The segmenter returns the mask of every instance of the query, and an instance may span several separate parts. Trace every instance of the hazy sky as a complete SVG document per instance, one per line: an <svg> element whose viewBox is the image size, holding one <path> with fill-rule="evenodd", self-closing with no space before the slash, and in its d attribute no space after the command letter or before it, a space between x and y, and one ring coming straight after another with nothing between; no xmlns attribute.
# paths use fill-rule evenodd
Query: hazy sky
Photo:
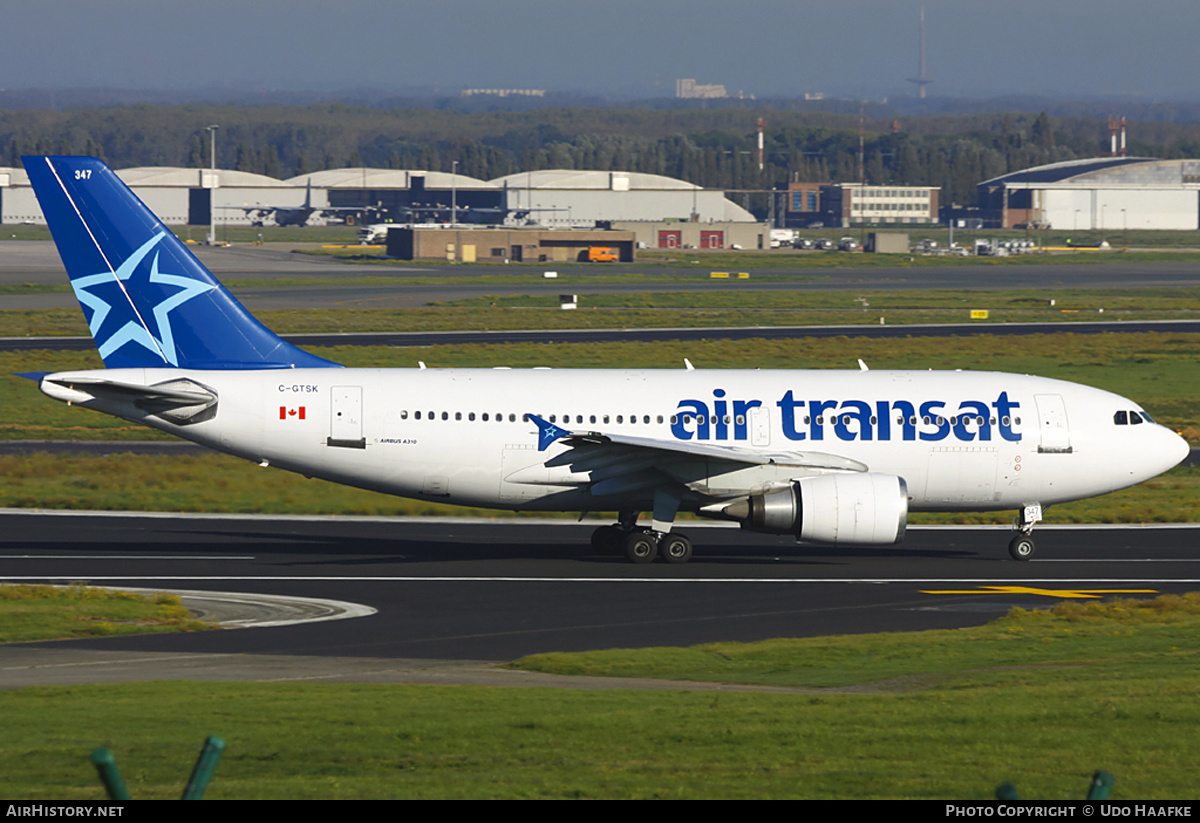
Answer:
<svg viewBox="0 0 1200 823"><path fill-rule="evenodd" d="M1195 0L818 0L426 0L38 0L7 4L0 18L0 89L103 87L161 89L225 86L242 90L437 87L452 94L465 87L528 87L555 90L673 96L675 78L686 77L762 96L814 92L875 99L916 91L905 79L917 75L918 8L926 7L929 95L967 96L1017 93L1075 97L1134 95L1148 99L1200 100L1200 3Z"/></svg>

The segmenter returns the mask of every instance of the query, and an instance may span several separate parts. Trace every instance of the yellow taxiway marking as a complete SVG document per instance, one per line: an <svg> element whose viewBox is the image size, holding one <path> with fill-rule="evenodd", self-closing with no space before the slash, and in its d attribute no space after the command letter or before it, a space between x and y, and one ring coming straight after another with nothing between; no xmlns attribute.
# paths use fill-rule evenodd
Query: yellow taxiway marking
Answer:
<svg viewBox="0 0 1200 823"><path fill-rule="evenodd" d="M1064 598L1097 598L1103 595L1108 594L1157 593L1157 590L1147 589L1076 589L1058 590L1021 586L984 586L973 590L922 590L922 593L931 594L1027 594Z"/></svg>

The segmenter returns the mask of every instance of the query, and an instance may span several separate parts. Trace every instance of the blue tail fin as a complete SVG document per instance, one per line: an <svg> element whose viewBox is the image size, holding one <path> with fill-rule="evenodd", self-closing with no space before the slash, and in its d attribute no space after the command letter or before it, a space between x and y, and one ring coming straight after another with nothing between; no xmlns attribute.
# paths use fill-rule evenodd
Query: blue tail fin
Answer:
<svg viewBox="0 0 1200 823"><path fill-rule="evenodd" d="M24 165L105 365L110 368L173 367L197 369L245 369L330 367L339 365L300 350L275 335L248 312L104 163L91 157L23 157Z"/></svg>

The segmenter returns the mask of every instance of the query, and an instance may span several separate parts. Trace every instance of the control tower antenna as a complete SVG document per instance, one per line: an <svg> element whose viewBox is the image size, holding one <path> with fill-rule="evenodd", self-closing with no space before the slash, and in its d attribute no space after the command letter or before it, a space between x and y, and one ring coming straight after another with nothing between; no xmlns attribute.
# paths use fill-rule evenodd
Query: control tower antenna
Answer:
<svg viewBox="0 0 1200 823"><path fill-rule="evenodd" d="M920 40L919 53L918 76L914 78L909 78L908 81L917 85L919 89L918 95L920 99L926 98L926 86L935 81L927 75L926 68L925 31L925 11L922 5L920 12Z"/></svg>

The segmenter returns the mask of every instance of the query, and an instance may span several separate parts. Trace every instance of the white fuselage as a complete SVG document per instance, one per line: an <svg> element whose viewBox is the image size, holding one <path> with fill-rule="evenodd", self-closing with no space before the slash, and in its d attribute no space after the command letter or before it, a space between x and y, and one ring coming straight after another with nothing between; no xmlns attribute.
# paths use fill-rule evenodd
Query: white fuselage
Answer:
<svg viewBox="0 0 1200 823"><path fill-rule="evenodd" d="M778 456L766 465L745 465L707 457L670 454L654 468L664 471L694 494L683 509L777 486L797 477L824 473L812 455L832 455L905 480L912 510L976 510L1013 508L1085 498L1139 483L1175 465L1187 454L1187 443L1166 428L1141 418L1140 406L1112 393L1062 381L1002 373L900 371L333 369L210 371L119 369L52 375L56 379L89 376L134 385L157 385L184 378L209 389L218 397L214 414L183 426L125 402L87 396L86 391L42 384L49 395L142 422L218 450L307 475L396 495L483 507L544 510L599 510L640 505L636 493L596 495L597 473L547 463L570 447L558 441L539 452L537 427L523 416L533 413L571 432L596 432L682 444L703 444ZM1119 412L1137 412L1138 424L1116 423Z"/></svg>

